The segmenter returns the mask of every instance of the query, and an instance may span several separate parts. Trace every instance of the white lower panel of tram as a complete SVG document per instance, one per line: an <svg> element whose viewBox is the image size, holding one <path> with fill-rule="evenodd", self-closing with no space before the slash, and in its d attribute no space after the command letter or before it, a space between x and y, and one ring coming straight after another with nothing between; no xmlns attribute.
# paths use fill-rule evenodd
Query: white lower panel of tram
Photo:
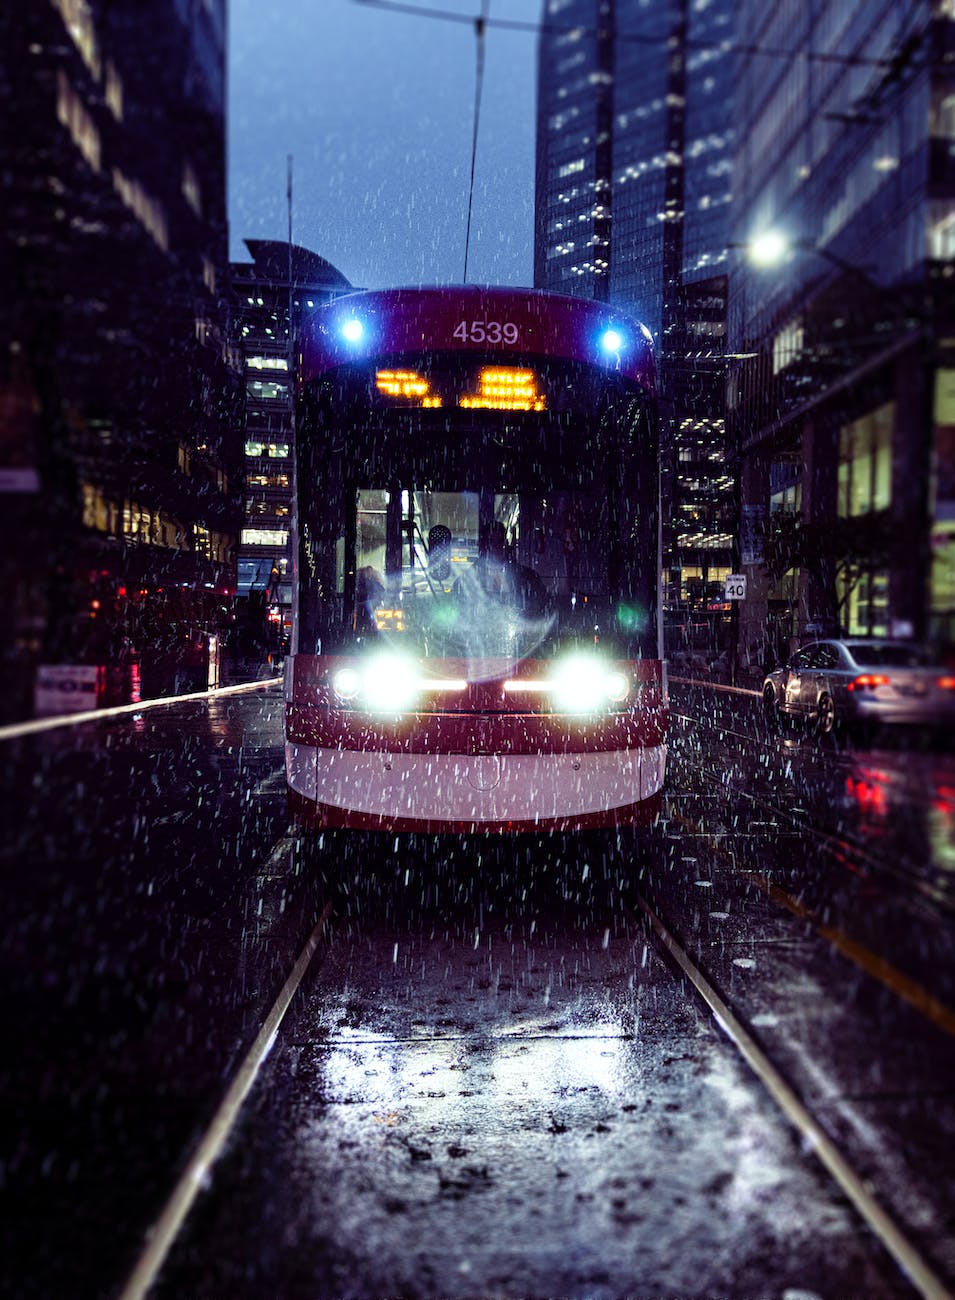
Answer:
<svg viewBox="0 0 955 1300"><path fill-rule="evenodd" d="M286 767L289 786L307 799L326 805L374 815L432 820L521 821L580 815L629 805L649 798L662 788L665 773L666 745L597 753L495 756L439 755L352 751L286 744Z"/></svg>

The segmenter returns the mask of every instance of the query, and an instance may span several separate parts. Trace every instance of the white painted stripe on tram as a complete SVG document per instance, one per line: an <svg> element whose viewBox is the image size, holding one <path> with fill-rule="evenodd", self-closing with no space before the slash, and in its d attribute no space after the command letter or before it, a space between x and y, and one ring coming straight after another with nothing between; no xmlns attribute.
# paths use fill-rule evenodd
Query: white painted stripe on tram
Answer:
<svg viewBox="0 0 955 1300"><path fill-rule="evenodd" d="M134 713L140 713L150 709L180 703L212 699L247 692L269 686L281 684L283 678L279 676L240 684L170 697L162 697L130 704L55 716L19 723L0 726L0 741L17 738L61 727Z"/></svg>
<svg viewBox="0 0 955 1300"><path fill-rule="evenodd" d="M117 1300L144 1300L156 1280L177 1235L220 1154L261 1067L275 1042L281 1023L316 950L332 908L331 902L324 910L210 1124L209 1128L189 1161L165 1207L147 1236L147 1244ZM292 840L283 840L272 854L273 859L282 847L291 852Z"/></svg>
<svg viewBox="0 0 955 1300"><path fill-rule="evenodd" d="M662 943L694 985L722 1028L772 1096L790 1122L807 1142L880 1241L926 1300L953 1300L952 1293L874 1196L769 1059L642 896L638 895L639 904Z"/></svg>

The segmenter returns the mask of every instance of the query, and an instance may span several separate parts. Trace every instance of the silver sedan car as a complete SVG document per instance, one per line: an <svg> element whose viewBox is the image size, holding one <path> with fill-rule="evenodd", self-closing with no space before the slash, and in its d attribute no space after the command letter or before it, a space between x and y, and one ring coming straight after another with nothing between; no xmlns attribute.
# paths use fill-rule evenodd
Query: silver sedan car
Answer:
<svg viewBox="0 0 955 1300"><path fill-rule="evenodd" d="M811 719L820 733L829 733L837 721L863 721L938 726L955 724L955 671L935 663L927 651L913 643L871 639L846 638L821 640L802 647L792 655L788 664L769 673L764 682L762 696L766 712L775 719L781 716Z"/></svg>

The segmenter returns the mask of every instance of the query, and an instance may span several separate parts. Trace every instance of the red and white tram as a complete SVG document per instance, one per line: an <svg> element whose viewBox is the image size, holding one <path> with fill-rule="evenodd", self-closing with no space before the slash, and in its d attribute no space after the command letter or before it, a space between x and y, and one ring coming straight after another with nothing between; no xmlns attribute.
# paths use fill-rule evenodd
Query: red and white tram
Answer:
<svg viewBox="0 0 955 1300"><path fill-rule="evenodd" d="M524 831L636 824L653 815L664 779L667 716L659 602L658 451L653 350L645 328L601 304L526 290L455 287L357 293L316 310L302 339L297 412L297 560L292 651L286 665L286 770L294 810L312 824L397 830Z"/></svg>

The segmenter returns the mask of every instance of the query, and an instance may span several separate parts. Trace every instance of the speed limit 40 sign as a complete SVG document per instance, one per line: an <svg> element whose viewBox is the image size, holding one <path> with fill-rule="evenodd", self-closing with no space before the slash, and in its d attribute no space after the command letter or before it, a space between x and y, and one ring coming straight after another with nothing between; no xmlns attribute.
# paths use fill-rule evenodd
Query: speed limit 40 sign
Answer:
<svg viewBox="0 0 955 1300"><path fill-rule="evenodd" d="M725 599L730 601L735 600L744 600L746 597L746 591L747 579L745 574L733 574L726 576L724 589Z"/></svg>

